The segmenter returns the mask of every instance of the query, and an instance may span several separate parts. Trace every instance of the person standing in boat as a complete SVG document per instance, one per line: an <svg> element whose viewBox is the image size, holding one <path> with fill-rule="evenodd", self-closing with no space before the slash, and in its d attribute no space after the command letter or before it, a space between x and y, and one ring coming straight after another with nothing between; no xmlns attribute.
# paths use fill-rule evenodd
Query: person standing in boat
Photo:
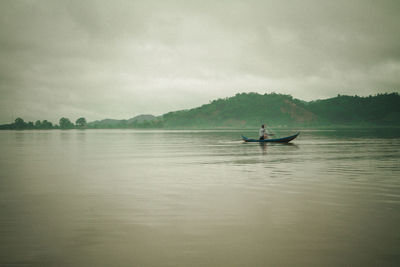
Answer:
<svg viewBox="0 0 400 267"><path fill-rule="evenodd" d="M267 138L268 138L269 133L268 132L266 129L264 124L262 124L260 129L259 132L259 140L263 140Z"/></svg>

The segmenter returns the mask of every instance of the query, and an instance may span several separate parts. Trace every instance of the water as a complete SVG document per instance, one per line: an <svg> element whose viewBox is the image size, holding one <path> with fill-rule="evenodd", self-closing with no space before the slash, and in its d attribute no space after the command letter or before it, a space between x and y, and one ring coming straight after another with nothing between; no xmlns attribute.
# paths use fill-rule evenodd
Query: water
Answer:
<svg viewBox="0 0 400 267"><path fill-rule="evenodd" d="M132 130L0 131L0 266L344 266L400 266L400 136L399 131L379 130L303 131L292 145L274 144L262 145L241 143L239 131L136 131ZM246 136L255 137L257 129L253 132L243 132Z"/></svg>

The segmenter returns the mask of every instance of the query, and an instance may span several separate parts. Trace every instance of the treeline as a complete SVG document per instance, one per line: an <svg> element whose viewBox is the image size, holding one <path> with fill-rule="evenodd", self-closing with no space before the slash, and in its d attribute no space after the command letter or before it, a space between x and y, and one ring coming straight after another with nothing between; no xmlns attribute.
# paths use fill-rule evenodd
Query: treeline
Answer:
<svg viewBox="0 0 400 267"><path fill-rule="evenodd" d="M135 121L127 120L106 120L94 122L90 122L88 125L88 128L95 129L128 129L132 128L145 129L152 129L163 128L164 126L163 121L158 119L154 119L154 120Z"/></svg>
<svg viewBox="0 0 400 267"><path fill-rule="evenodd" d="M141 121L133 120L135 121L125 120L109 120L99 121L87 123L86 119L82 117L78 119L74 123L68 118L62 117L57 125L51 122L46 120L33 122L32 121L26 122L21 118L17 118L14 122L15 123L0 125L0 130L31 130L38 129L36 130L47 129L109 129L132 128L162 128L163 124L161 120L153 120L149 121L145 120ZM107 121L111 121L108 124Z"/></svg>
<svg viewBox="0 0 400 267"><path fill-rule="evenodd" d="M33 129L73 129L77 128L78 129L82 129L87 127L87 123L85 118L80 118L76 120L75 124L68 119L68 118L63 117L59 120L59 124L54 124L51 122L46 120L40 121L42 120L38 120L35 122L31 122L33 121L26 122L21 118L19 118L15 119L14 123L2 125L0 125L0 129L12 129L16 130Z"/></svg>

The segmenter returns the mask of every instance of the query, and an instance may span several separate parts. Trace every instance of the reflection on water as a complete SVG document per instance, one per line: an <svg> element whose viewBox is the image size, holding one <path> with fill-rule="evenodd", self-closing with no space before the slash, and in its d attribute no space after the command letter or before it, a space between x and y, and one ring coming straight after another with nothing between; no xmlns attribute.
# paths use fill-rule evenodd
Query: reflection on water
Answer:
<svg viewBox="0 0 400 267"><path fill-rule="evenodd" d="M43 131L0 131L0 144L3 152L0 156L0 266L300 266L398 266L400 262L400 163L400 131L379 130L303 131L293 144L258 144L242 143L240 135L254 136L258 132L216 131L135 131L131 130Z"/></svg>
<svg viewBox="0 0 400 267"><path fill-rule="evenodd" d="M264 154L264 156L267 152L267 144L265 143L259 143L260 149L261 147L262 154Z"/></svg>

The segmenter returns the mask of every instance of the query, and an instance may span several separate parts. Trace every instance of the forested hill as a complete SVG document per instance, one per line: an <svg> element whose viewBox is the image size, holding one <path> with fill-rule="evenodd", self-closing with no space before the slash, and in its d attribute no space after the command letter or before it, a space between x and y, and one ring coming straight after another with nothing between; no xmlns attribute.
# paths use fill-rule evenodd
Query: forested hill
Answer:
<svg viewBox="0 0 400 267"><path fill-rule="evenodd" d="M296 99L289 95L275 94L240 93L228 98L215 100L210 103L194 109L171 112L163 115L163 121L164 127L193 127L197 128L218 127L251 127L258 126L262 123L267 123L273 126L311 126L354 125L360 126L383 125L400 126L400 97L398 93L384 94L379 94L375 96L364 97L354 96L338 96L330 99L307 102Z"/></svg>
<svg viewBox="0 0 400 267"><path fill-rule="evenodd" d="M322 100L313 101L308 103L307 107L310 112L317 114L321 123L340 124L352 124L387 125L400 126L400 95L397 93L393 93L389 94L379 94L375 96L364 97L354 96L338 96L333 98Z"/></svg>

